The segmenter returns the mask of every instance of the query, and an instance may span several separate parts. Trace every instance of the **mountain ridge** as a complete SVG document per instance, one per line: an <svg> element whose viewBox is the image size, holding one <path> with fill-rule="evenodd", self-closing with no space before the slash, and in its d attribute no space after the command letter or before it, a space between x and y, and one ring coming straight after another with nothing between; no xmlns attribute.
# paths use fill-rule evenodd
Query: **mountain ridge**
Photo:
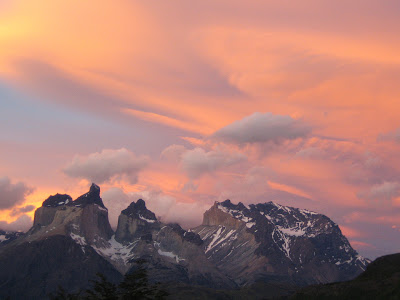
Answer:
<svg viewBox="0 0 400 300"><path fill-rule="evenodd" d="M203 224L193 229L185 230L178 224L166 224L159 221L154 213L147 209L145 201L141 199L131 203L120 214L116 231L112 230L108 220L108 211L101 199L99 186L92 184L88 193L84 194L73 201L69 195L57 194L46 199L36 211L32 228L26 233L16 238L0 248L0 254L25 245L29 249L45 240L51 248L51 240L58 246L60 239L73 241L84 255L76 255L76 261L88 259L92 268L94 263L103 260L102 266L111 266L121 275L133 272L137 259L145 259L150 281L177 283L217 289L234 289L262 282L269 284L285 284L290 287L351 279L361 273L369 261L358 255L342 234L338 226L327 217L311 211L284 206L272 202L246 205L242 203L235 204L230 201L216 202L204 213ZM106 269L110 278L115 278L115 274L106 267L101 267ZM0 275L7 279L7 272L3 270ZM30 258L21 258L29 262Z"/></svg>

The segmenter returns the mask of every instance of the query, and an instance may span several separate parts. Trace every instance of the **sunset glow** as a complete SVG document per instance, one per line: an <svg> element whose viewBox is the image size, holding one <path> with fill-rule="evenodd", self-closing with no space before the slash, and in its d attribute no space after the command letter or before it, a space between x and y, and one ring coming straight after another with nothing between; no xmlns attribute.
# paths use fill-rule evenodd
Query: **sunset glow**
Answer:
<svg viewBox="0 0 400 300"><path fill-rule="evenodd" d="M133 200L142 197L156 214L168 221L176 221L187 227L199 225L203 212L216 201L228 199L247 204L271 201L295 207L305 208L325 214L340 226L355 248L363 255L371 258L400 251L400 134L400 1L275 1L180 1L94 1L6 0L0 8L0 191L9 191L0 202L0 227L25 230L30 226L34 211L50 194L67 193L74 198L85 192L92 180L101 186L103 198L113 220Z"/></svg>

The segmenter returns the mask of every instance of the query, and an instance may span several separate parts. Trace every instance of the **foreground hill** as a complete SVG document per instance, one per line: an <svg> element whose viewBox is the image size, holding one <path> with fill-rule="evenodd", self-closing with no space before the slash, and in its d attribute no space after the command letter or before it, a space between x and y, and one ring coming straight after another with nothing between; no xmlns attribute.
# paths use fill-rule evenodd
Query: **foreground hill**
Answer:
<svg viewBox="0 0 400 300"><path fill-rule="evenodd" d="M97 272L102 273L110 282L119 282L125 274L129 274L138 268L138 262L144 259L150 282L160 282L170 294L172 299L211 299L258 299L288 295L300 287L311 284L348 280L360 274L365 268L369 261L358 255L342 234L338 226L326 216L305 210L268 203L245 206L241 203L235 205L228 200L221 203L217 202L204 214L203 224L191 230L184 230L177 224L167 224L160 222L141 199L132 203L120 214L116 231L112 230L108 218L108 211L101 200L99 187L93 184L88 192L74 200L68 195L57 194L46 199L36 211L33 226L26 234L4 235L8 242L0 245L0 299L9 296L13 299L44 299L60 285L70 292L86 289Z"/></svg>
<svg viewBox="0 0 400 300"><path fill-rule="evenodd" d="M377 259L368 266L365 272L352 281L313 286L307 287L299 291L292 296L284 299L296 300L309 299L346 299L350 300L357 299L372 299L391 300L400 299L400 254L394 254L392 255L384 256Z"/></svg>

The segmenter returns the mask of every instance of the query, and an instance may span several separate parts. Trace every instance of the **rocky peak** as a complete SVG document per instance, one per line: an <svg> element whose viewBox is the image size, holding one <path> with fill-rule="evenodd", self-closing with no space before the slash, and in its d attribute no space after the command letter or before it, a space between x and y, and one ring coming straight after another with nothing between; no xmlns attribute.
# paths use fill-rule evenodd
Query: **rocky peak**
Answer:
<svg viewBox="0 0 400 300"><path fill-rule="evenodd" d="M155 215L152 211L148 210L146 206L145 201L141 199L140 199L135 202L137 203L133 202L124 210L121 213L129 217L134 218L138 218L149 223L153 223L157 221L157 219Z"/></svg>
<svg viewBox="0 0 400 300"><path fill-rule="evenodd" d="M122 211L118 219L118 224L117 229L115 234L115 238L118 242L125 243L133 242L132 241L137 238L142 238L146 240L151 240L151 234L152 230L160 227L160 224L157 219L154 213L146 208L145 200L140 199L136 202L132 202L126 209Z"/></svg>
<svg viewBox="0 0 400 300"><path fill-rule="evenodd" d="M241 202L240 202L237 204L236 205L231 202L232 201L228 199L222 202L217 202L215 203L219 206L222 206L233 210L237 210L240 211L245 210L248 208Z"/></svg>
<svg viewBox="0 0 400 300"><path fill-rule="evenodd" d="M86 193L79 197L74 201L68 204L71 206L82 207L83 207L90 204L96 204L103 208L105 208L105 207L102 200L100 196L100 187L94 183L93 182L88 193Z"/></svg>
<svg viewBox="0 0 400 300"><path fill-rule="evenodd" d="M45 207L56 207L64 205L66 205L71 202L72 202L72 197L66 194L62 194L56 193L58 194L50 196L43 202L42 206Z"/></svg>

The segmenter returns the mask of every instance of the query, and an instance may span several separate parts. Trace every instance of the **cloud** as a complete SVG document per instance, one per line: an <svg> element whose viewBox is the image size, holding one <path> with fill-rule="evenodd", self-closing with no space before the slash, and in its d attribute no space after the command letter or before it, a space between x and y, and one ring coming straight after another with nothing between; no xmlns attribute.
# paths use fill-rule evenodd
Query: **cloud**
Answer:
<svg viewBox="0 0 400 300"><path fill-rule="evenodd" d="M394 131L378 135L377 141L393 141L399 143L400 143L400 128L399 128L395 130Z"/></svg>
<svg viewBox="0 0 400 300"><path fill-rule="evenodd" d="M218 149L207 152L201 148L195 148L195 149L186 151L182 156L181 161L181 168L186 172L190 179L194 179L198 178L207 173L212 173L220 169L234 165L247 160L247 157L243 154L236 152L229 152L224 150Z"/></svg>
<svg viewBox="0 0 400 300"><path fill-rule="evenodd" d="M212 138L225 142L242 145L243 144L261 143L270 142L279 143L285 140L291 140L304 137L311 133L311 128L303 122L286 115L275 115L271 113L261 113L257 112L240 120L234 122L219 130L212 135Z"/></svg>
<svg viewBox="0 0 400 300"><path fill-rule="evenodd" d="M135 199L135 201L140 198L146 201L147 207L156 214L157 217L160 217L160 220L165 223L177 223L186 228L191 228L201 224L204 211L210 208L211 204L199 201L187 203L178 201L175 197L165 194L159 190L152 190L148 191L144 191L137 193L132 193L128 196Z"/></svg>
<svg viewBox="0 0 400 300"><path fill-rule="evenodd" d="M102 192L101 196L105 206L108 208L108 214L110 223L113 228L116 228L118 223L118 218L122 210L126 209L132 201L136 201L138 199L133 199L120 188L114 187Z"/></svg>
<svg viewBox="0 0 400 300"><path fill-rule="evenodd" d="M13 231L26 231L32 226L33 222L31 218L27 215L23 214L25 215L20 216L16 221L9 223L5 221L0 221L0 229L4 230Z"/></svg>
<svg viewBox="0 0 400 300"><path fill-rule="evenodd" d="M188 150L185 146L173 144L164 149L161 154L161 157L173 162L179 162L183 154Z"/></svg>
<svg viewBox="0 0 400 300"><path fill-rule="evenodd" d="M35 208L35 206L33 205L27 205L27 206L15 208L11 211L10 216L14 216L29 212L33 211Z"/></svg>
<svg viewBox="0 0 400 300"><path fill-rule="evenodd" d="M124 148L116 150L106 149L99 153L98 152L90 154L87 156L81 156L77 155L73 159L62 171L67 175L76 178L83 178L100 184L108 181L119 180L123 178L126 178L133 184L137 183L138 177L138 173L149 164L149 158L145 156L138 157L132 152Z"/></svg>
<svg viewBox="0 0 400 300"><path fill-rule="evenodd" d="M22 203L25 201L25 197L33 192L33 188L28 187L27 185L21 182L15 183L16 184L11 183L10 177L2 177L0 180L0 210L10 208L14 206Z"/></svg>
<svg viewBox="0 0 400 300"><path fill-rule="evenodd" d="M183 192L188 192L193 191L193 192L197 190L199 186L199 185L194 183L193 181L189 180L190 181L186 182L181 190Z"/></svg>
<svg viewBox="0 0 400 300"><path fill-rule="evenodd" d="M355 238L364 237L365 235L364 233L359 230L358 230L354 228L342 225L340 225L340 228L343 234L348 238Z"/></svg>
<svg viewBox="0 0 400 300"><path fill-rule="evenodd" d="M357 194L358 197L363 199L379 201L390 201L399 196L400 194L400 183L398 182L383 182L382 184L378 184L373 186L369 189L361 191Z"/></svg>
<svg viewBox="0 0 400 300"><path fill-rule="evenodd" d="M211 206L210 204L198 203L200 202L185 203L177 201L174 197L165 194L159 190L148 190L135 193L125 193L121 188L112 188L102 193L102 198L109 211L109 218L111 226L115 228L117 227L118 217L123 209L125 209L132 201L136 202L139 198L145 200L147 208L155 213L157 217L163 222L168 223L177 223L186 228L197 226L201 223L203 212Z"/></svg>
<svg viewBox="0 0 400 300"><path fill-rule="evenodd" d="M299 150L295 155L298 157L307 158L323 158L325 153L320 149L316 147L307 147L309 148L304 148Z"/></svg>

